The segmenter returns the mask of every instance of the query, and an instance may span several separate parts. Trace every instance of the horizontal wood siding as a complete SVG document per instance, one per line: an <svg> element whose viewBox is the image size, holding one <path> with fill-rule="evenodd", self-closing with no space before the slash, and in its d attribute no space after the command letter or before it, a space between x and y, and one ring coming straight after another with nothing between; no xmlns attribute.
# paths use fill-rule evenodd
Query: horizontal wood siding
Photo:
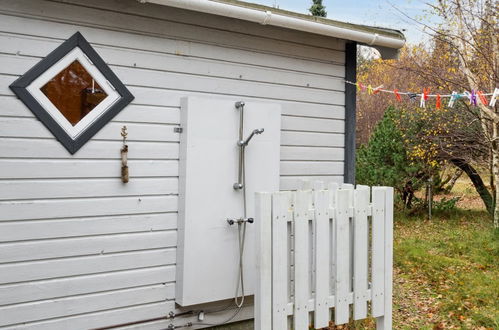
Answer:
<svg viewBox="0 0 499 330"><path fill-rule="evenodd" d="M303 178L342 182L344 151L344 41L172 8L140 4L136 1L64 0L2 0L0 8L0 328L47 329L79 329L100 327L161 317L175 310L175 273L177 234L179 134L173 131L180 123L180 98L189 95L280 103L282 108L281 157L281 189L296 189ZM72 156L14 95L8 86L76 31L80 31L135 96L135 100ZM124 124L128 128L130 182L125 185L120 182L120 129ZM169 321L156 321L140 327L150 329L166 328ZM251 311L243 310L234 320L251 317Z"/></svg>

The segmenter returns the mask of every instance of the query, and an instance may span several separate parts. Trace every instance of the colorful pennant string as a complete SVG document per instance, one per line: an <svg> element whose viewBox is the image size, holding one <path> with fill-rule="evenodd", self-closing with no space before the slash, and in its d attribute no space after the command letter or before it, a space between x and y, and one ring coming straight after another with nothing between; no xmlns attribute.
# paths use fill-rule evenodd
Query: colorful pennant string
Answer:
<svg viewBox="0 0 499 330"><path fill-rule="evenodd" d="M373 88L370 84L366 86L360 82L354 83L356 82L344 81L347 83L356 86L358 91L367 91L368 95L375 95L381 92L394 94L397 101L402 101L401 95L407 95L412 102L418 97L420 97L420 106L424 108L429 98L436 98L436 108L439 109L442 107L442 98L449 98L448 107L452 107L455 105L456 101L463 97L468 98L471 105L476 106L480 103L484 105L488 105L490 107L494 107L499 96L499 88L495 88L493 93L485 93L482 91L477 91L473 90L470 92L466 91L461 93L454 91L450 94L430 94L430 88L423 88L422 93L406 92L402 92L397 89L391 90L386 90L383 85ZM490 101L487 101L487 96L491 96Z"/></svg>

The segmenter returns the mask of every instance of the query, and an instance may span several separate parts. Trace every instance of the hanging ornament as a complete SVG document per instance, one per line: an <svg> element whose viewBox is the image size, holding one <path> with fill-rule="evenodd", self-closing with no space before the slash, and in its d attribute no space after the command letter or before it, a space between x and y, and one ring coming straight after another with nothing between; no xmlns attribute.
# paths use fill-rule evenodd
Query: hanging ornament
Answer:
<svg viewBox="0 0 499 330"><path fill-rule="evenodd" d="M439 94L437 94L436 101L436 109L441 109L441 95Z"/></svg>
<svg viewBox="0 0 499 330"><path fill-rule="evenodd" d="M368 95L372 95L373 93L373 89L370 83L367 88Z"/></svg>

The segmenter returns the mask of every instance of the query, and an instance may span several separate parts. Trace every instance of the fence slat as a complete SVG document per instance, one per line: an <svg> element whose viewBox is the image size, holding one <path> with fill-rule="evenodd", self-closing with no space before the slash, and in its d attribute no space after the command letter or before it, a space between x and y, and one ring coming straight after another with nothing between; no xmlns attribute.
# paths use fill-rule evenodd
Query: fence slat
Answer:
<svg viewBox="0 0 499 330"><path fill-rule="evenodd" d="M256 243L255 241L257 259L256 263L257 279L255 289L255 330L263 330L270 329L272 324L271 302L272 300L271 294L272 282L272 267L271 244L272 240L271 233L271 194L267 193L256 193L256 201L255 214L256 222Z"/></svg>
<svg viewBox="0 0 499 330"><path fill-rule="evenodd" d="M372 317L379 317L384 315L384 279L385 275L384 270L384 256L385 252L384 245L385 233L384 229L385 213L385 194L386 188L382 187L373 187L372 190L372 253L372 265L371 269L372 273L371 277L372 285L371 292L372 290Z"/></svg>
<svg viewBox="0 0 499 330"><path fill-rule="evenodd" d="M329 203L330 207L329 211L330 217L330 294L335 296L335 290L336 282L335 278L336 274L336 263L335 265L336 260L335 258L336 254L335 250L336 240L336 236L335 232L336 228L335 222L336 224L335 215L336 211L335 210L337 203L337 198L338 184L334 182L328 184L329 196Z"/></svg>
<svg viewBox="0 0 499 330"><path fill-rule="evenodd" d="M393 270L393 194L394 192L392 187L385 187L385 230L384 245L385 257L384 264L385 272L384 285L385 289L384 296L384 316L377 319L377 329L382 330L392 330L392 292Z"/></svg>
<svg viewBox="0 0 499 330"><path fill-rule="evenodd" d="M338 190L338 194L336 212L336 230L335 243L336 284L335 295L336 299L335 306L335 324L338 325L346 323L349 321L349 308L348 299L350 278L348 277L350 265L349 262L350 249L349 218L350 192L347 190Z"/></svg>
<svg viewBox="0 0 499 330"><path fill-rule="evenodd" d="M314 192L314 202L315 212L314 226L315 274L315 306L314 325L316 329L327 327L329 322L329 309L327 303L329 292L329 262L328 264L329 256L329 195L327 191L322 190Z"/></svg>
<svg viewBox="0 0 499 330"><path fill-rule="evenodd" d="M354 218L354 249L353 253L354 257L354 267L353 276L354 280L353 284L354 298L354 320L364 319L367 315L367 303L368 299L367 294L368 284L368 280L367 276L368 272L368 224L367 211L369 202L370 194L369 188L363 187L358 187L354 195L354 207L355 211Z"/></svg>
<svg viewBox="0 0 499 330"><path fill-rule="evenodd" d="M272 275L272 329L287 329L287 318L288 290L288 225L288 211L290 207L290 202L291 198L289 192L273 193L272 204L272 258L273 262Z"/></svg>
<svg viewBox="0 0 499 330"><path fill-rule="evenodd" d="M309 211L311 200L311 191L296 191L296 200L294 216L294 300L294 330L308 330L309 322L308 312L309 292Z"/></svg>

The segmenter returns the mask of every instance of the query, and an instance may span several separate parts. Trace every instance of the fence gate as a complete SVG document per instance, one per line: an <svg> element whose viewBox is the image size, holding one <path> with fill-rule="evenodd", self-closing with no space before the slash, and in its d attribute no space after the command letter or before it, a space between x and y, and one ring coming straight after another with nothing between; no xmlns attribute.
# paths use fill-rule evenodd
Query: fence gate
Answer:
<svg viewBox="0 0 499 330"><path fill-rule="evenodd" d="M377 318L377 329L392 329L392 273L393 241L393 187L374 187L360 186L330 184L326 191L321 182L315 182L313 189L292 192L258 193L256 200L256 214L257 281L255 291L255 330L262 330L308 330L310 325L317 329L327 327L332 320L336 325L348 323L351 317L355 320L367 318L370 304L370 316Z"/></svg>

